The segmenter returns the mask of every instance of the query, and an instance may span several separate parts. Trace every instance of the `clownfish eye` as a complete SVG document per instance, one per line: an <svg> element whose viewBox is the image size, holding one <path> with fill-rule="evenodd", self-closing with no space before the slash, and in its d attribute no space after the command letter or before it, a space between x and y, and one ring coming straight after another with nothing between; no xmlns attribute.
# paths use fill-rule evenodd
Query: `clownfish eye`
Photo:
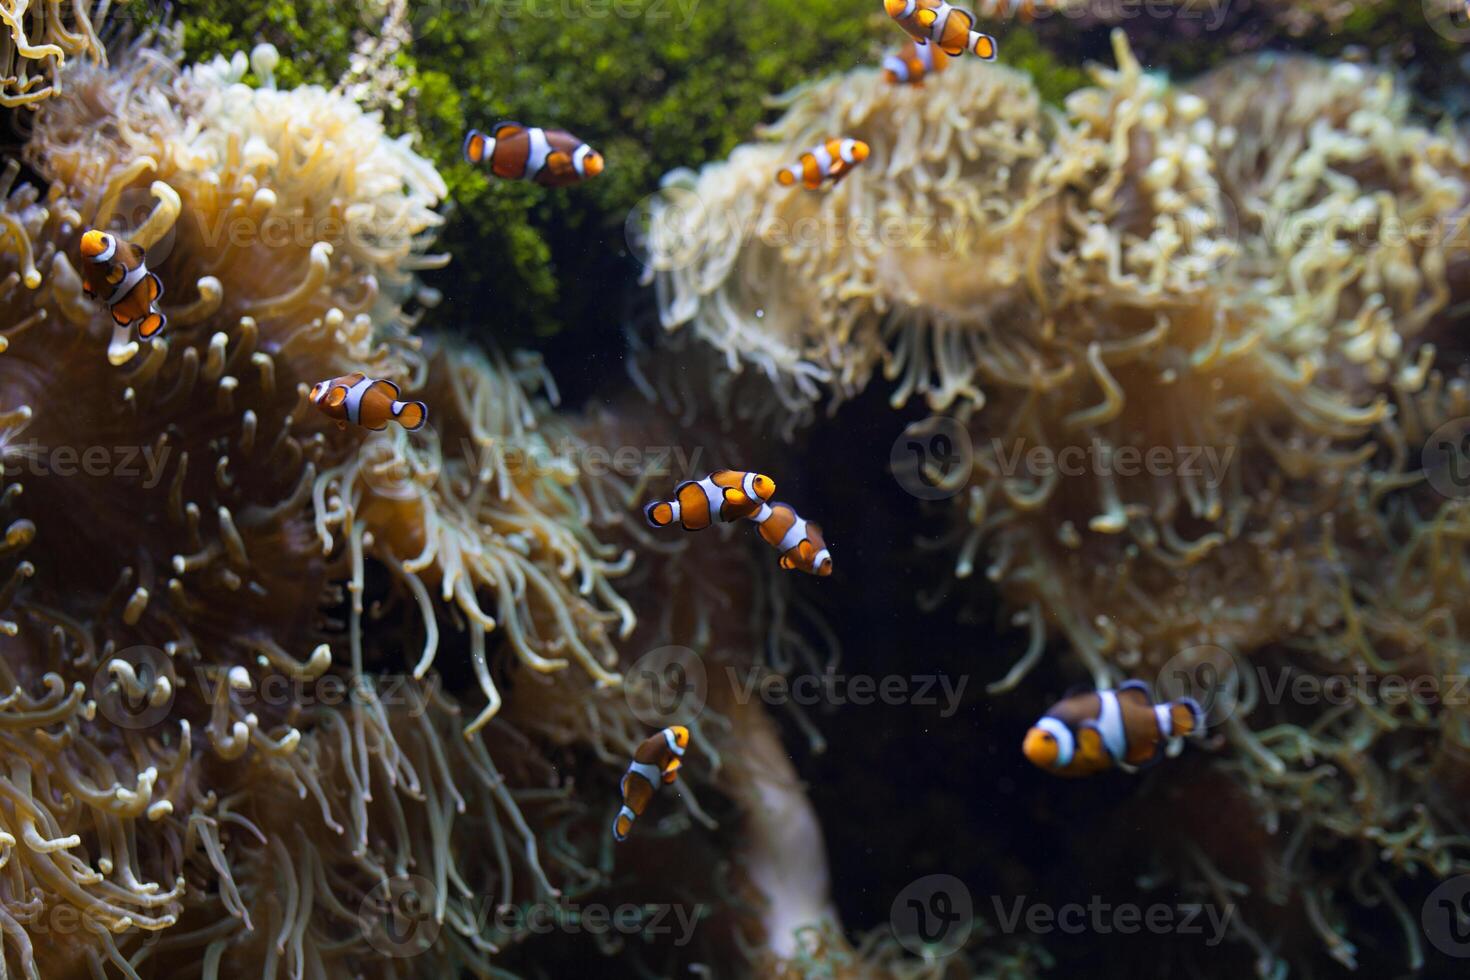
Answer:
<svg viewBox="0 0 1470 980"><path fill-rule="evenodd" d="M322 395L325 383L318 383L313 388L310 394L310 400L314 402L319 401Z"/></svg>

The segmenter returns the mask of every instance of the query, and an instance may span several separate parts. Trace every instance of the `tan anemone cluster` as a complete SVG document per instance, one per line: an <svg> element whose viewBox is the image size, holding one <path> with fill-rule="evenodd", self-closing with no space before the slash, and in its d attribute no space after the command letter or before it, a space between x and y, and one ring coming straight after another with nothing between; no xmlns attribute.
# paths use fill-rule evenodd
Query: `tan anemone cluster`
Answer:
<svg viewBox="0 0 1470 980"><path fill-rule="evenodd" d="M105 64L106 54L96 32L111 5L109 0L5 0L0 6L0 106L11 108L23 106L33 108L61 91L60 75L67 58L85 58Z"/></svg>
<svg viewBox="0 0 1470 980"><path fill-rule="evenodd" d="M529 674L555 685L575 675L604 690L617 681L611 638L633 629L632 612L609 585L628 559L593 536L574 497L575 469L518 467L507 447L535 446L544 374L531 359L500 361L449 345L426 350L412 330L431 295L415 286L414 273L442 261L428 251L445 187L430 164L347 98L315 87L274 88L275 50L262 46L251 57L260 88L243 86L244 56L180 71L169 56L140 47L115 68L71 67L65 93L42 107L25 154L47 191L6 170L0 190L0 285L7 309L0 331L0 448L4 537L0 547L0 741L0 920L7 974L62 977L109 969L123 976L489 973L491 956L521 938L486 926L487 907L553 896L552 874L582 868L569 851L547 865L537 842L566 817L569 792L540 749L495 714L503 702L491 675ZM85 227L106 228L147 247L149 265L163 280L167 330L140 344L81 292L77 243ZM304 400L309 385L356 370L431 392L431 427L418 434L339 431ZM462 707L429 670L442 642L470 661L485 697ZM411 891L431 935L406 948L396 922Z"/></svg>
<svg viewBox="0 0 1470 980"><path fill-rule="evenodd" d="M1437 362L1445 311L1464 298L1470 154L1458 134L1417 126L1393 77L1355 65L1280 55L1239 61L1186 86L1145 73L1115 31L1116 64L1051 114L1023 79L964 59L921 91L891 86L862 70L797 91L768 139L668 185L650 256L663 322L770 382L787 423L803 424L818 400L851 398L882 364L898 405L917 392L953 419L924 422L911 435L970 443L964 466L928 471L956 496L960 517L947 541L963 578L980 563L1031 638L1013 667L996 664L993 694L1016 689L1058 637L1095 682L1223 679L1231 695L1217 722L1228 750L1218 762L1256 827L1297 831L1292 847L1248 856L1195 842L1184 849L1191 875L1222 901L1249 892L1268 902L1234 924L1268 973L1295 951L1261 922L1270 903L1296 908L1339 962L1355 964L1347 908L1381 902L1403 914L1400 891L1417 872L1442 877L1470 869L1461 835L1468 814L1445 785L1464 785L1466 707L1451 700L1385 706L1374 683L1346 705L1282 703L1259 679L1298 672L1320 679L1432 677L1447 685L1465 669L1463 608L1453 593L1465 574L1464 507L1426 487L1418 454L1434 428L1466 413L1466 380ZM776 188L772 168L826 134L864 138L874 154L830 194ZM938 231L916 248L851 229L920 218ZM1406 962L1423 958L1414 926L1405 926Z"/></svg>

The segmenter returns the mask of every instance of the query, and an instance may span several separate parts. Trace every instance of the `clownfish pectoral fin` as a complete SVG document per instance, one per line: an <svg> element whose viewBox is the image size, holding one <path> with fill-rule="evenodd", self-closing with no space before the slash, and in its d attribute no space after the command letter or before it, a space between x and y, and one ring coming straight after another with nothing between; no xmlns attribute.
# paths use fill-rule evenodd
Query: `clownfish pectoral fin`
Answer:
<svg viewBox="0 0 1470 980"><path fill-rule="evenodd" d="M329 407L335 408L340 406L345 402L348 392L348 388L343 385L337 385L332 388L327 395L325 399L325 404Z"/></svg>
<svg viewBox="0 0 1470 980"><path fill-rule="evenodd" d="M554 151L547 157L545 165L547 169L551 174L559 176L574 172L571 156L562 151Z"/></svg>
<svg viewBox="0 0 1470 980"><path fill-rule="evenodd" d="M141 318L138 324L138 333L140 338L146 340L155 336L163 330L167 323L166 317L161 312L153 311Z"/></svg>
<svg viewBox="0 0 1470 980"><path fill-rule="evenodd" d="M782 555L779 559L779 567L784 570L794 570L796 567L796 563L787 555Z"/></svg>
<svg viewBox="0 0 1470 980"><path fill-rule="evenodd" d="M663 784L672 784L678 779L678 771L682 764L679 759L673 759L665 768L662 777Z"/></svg>
<svg viewBox="0 0 1470 980"><path fill-rule="evenodd" d="M926 29L931 28L937 18L937 11L930 9L921 9L915 14L915 19L918 24Z"/></svg>

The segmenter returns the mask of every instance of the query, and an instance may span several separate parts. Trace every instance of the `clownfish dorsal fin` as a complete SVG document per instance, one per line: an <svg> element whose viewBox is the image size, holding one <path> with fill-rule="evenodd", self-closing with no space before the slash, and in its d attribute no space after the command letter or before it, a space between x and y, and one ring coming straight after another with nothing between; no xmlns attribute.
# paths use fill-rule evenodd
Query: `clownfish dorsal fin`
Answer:
<svg viewBox="0 0 1470 980"><path fill-rule="evenodd" d="M1145 705L1152 706L1154 702L1152 692L1148 684L1142 680L1131 679L1124 682L1117 687L1116 692L1121 699L1125 695L1131 694L1135 696L1135 700L1140 698Z"/></svg>
<svg viewBox="0 0 1470 980"><path fill-rule="evenodd" d="M524 126L518 122L507 121L498 123L492 128L491 134L496 140L512 137L525 130Z"/></svg>
<svg viewBox="0 0 1470 980"><path fill-rule="evenodd" d="M373 382L371 387L393 400L398 400L401 393L398 385L390 380L385 379L381 379Z"/></svg>
<svg viewBox="0 0 1470 980"><path fill-rule="evenodd" d="M1089 694L1094 693L1095 689L1092 685L1085 683L1075 683L1066 688L1063 693L1059 701L1067 701L1080 695Z"/></svg>

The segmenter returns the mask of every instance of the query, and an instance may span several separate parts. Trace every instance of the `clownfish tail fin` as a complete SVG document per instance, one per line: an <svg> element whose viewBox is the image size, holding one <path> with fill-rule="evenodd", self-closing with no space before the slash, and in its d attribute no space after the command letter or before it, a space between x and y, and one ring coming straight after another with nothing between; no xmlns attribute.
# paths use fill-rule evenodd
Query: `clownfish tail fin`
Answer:
<svg viewBox="0 0 1470 980"><path fill-rule="evenodd" d="M415 431L423 427L427 420L427 409L425 403L418 401L403 401L395 400L392 404L392 410L393 418L409 431Z"/></svg>
<svg viewBox="0 0 1470 980"><path fill-rule="evenodd" d="M621 808L614 821L612 829L615 840L620 843L626 839L631 830L635 817L634 812L626 805Z"/></svg>
<svg viewBox="0 0 1470 980"><path fill-rule="evenodd" d="M989 35L979 32L971 31L969 35L969 49L977 56L986 61L994 61L997 55L995 39Z"/></svg>
<svg viewBox="0 0 1470 980"><path fill-rule="evenodd" d="M160 333L167 324L166 316L160 312L154 311L146 315L139 321L138 330L140 338L149 339Z"/></svg>
<svg viewBox="0 0 1470 980"><path fill-rule="evenodd" d="M1179 736L1199 737L1205 734L1205 720L1203 710L1194 698L1185 697L1170 703L1170 714L1174 732Z"/></svg>
<svg viewBox="0 0 1470 980"><path fill-rule="evenodd" d="M485 161L491 153L491 138L477 129L471 129L468 133L463 144L462 151L463 156L466 161L473 164L479 164Z"/></svg>
<svg viewBox="0 0 1470 980"><path fill-rule="evenodd" d="M672 506L668 501L653 501L646 505L644 509L645 518L650 526L656 528L666 527L674 522L674 514Z"/></svg>

